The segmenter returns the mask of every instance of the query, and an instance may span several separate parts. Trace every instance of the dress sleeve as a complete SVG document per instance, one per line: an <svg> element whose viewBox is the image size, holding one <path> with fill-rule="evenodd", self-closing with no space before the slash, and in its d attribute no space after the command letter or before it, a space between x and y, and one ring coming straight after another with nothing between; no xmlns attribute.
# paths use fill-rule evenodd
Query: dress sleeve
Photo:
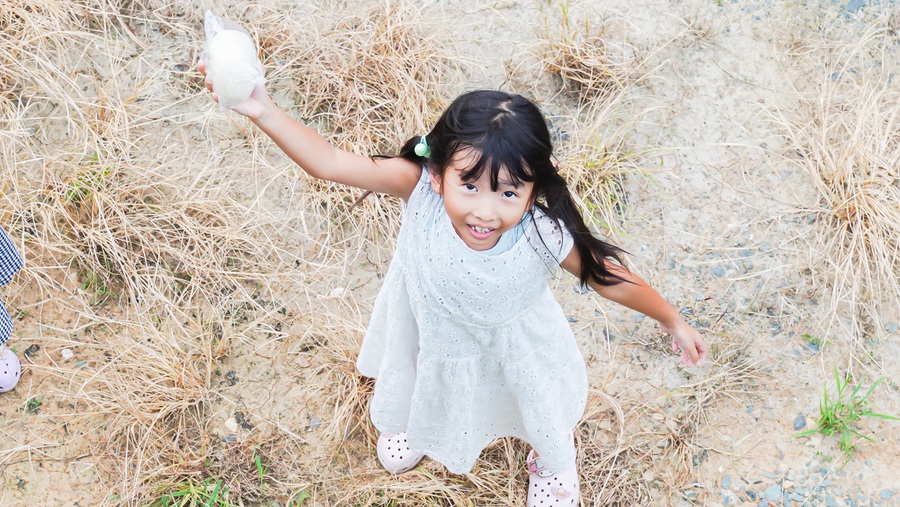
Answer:
<svg viewBox="0 0 900 507"><path fill-rule="evenodd" d="M556 267L569 255L574 243L573 238L563 222L555 220L547 215L539 209L535 208L532 213L533 227L526 228L526 237L530 245L542 258L548 266Z"/></svg>
<svg viewBox="0 0 900 507"><path fill-rule="evenodd" d="M4 229L0 226L0 286L6 285L21 268L23 264L22 258Z"/></svg>

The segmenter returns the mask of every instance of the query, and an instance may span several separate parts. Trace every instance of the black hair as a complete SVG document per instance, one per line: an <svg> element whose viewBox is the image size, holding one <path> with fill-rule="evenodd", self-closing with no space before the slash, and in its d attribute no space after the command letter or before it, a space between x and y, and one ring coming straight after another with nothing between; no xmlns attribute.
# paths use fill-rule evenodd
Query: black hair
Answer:
<svg viewBox="0 0 900 507"><path fill-rule="evenodd" d="M430 150L429 158L418 156L414 150L421 139L419 135L407 141L401 149L399 155L425 167L442 181L446 169L460 150L469 149L481 154L479 158L461 177L465 182L478 179L484 170L488 170L492 190L497 191L501 168L507 169L512 185L517 186L522 182L532 182L534 191L531 198L535 206L557 222L562 221L574 240L574 246L581 256L581 269L577 275L583 286L591 279L602 285L614 285L626 279L604 267L604 259L611 259L621 265L623 250L598 238L591 233L579 211L565 181L552 161L552 143L545 119L536 105L524 97L499 91L481 90L466 93L456 98L425 137Z"/></svg>

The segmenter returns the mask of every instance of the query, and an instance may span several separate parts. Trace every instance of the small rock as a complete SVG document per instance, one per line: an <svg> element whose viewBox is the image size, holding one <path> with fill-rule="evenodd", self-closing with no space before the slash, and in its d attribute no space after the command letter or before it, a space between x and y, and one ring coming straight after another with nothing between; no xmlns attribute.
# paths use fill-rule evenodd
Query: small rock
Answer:
<svg viewBox="0 0 900 507"><path fill-rule="evenodd" d="M725 474L722 479L721 483L721 487L725 489L730 489L730 487L732 483L732 479L730 475L729 474Z"/></svg>
<svg viewBox="0 0 900 507"><path fill-rule="evenodd" d="M40 348L40 346L36 344L33 344L27 348L24 352L24 355L28 358L32 358L37 352Z"/></svg>
<svg viewBox="0 0 900 507"><path fill-rule="evenodd" d="M316 429L320 427L322 423L323 422L319 419L315 417L311 417L309 423L306 428L307 431L311 431Z"/></svg>
<svg viewBox="0 0 900 507"><path fill-rule="evenodd" d="M225 421L225 426L228 431L233 433L238 431L238 427L239 429L238 423L234 417L231 417Z"/></svg>
<svg viewBox="0 0 900 507"><path fill-rule="evenodd" d="M880 492L880 497L883 499L891 499L893 495L893 494L892 490L885 489Z"/></svg>
<svg viewBox="0 0 900 507"><path fill-rule="evenodd" d="M578 321L577 317L567 316L567 321L570 323L577 323Z"/></svg>
<svg viewBox="0 0 900 507"><path fill-rule="evenodd" d="M806 420L803 414L799 413L795 419L793 425L793 429L795 430L799 430L803 429L806 425Z"/></svg>
<svg viewBox="0 0 900 507"><path fill-rule="evenodd" d="M717 277L721 277L725 276L725 270L723 267L719 266L713 266L711 269L712 274Z"/></svg>
<svg viewBox="0 0 900 507"><path fill-rule="evenodd" d="M71 349L67 348L63 349L62 348L61 355L63 360L66 361L74 357L74 353Z"/></svg>
<svg viewBox="0 0 900 507"><path fill-rule="evenodd" d="M232 435L228 435L223 438L224 442L228 443L232 443L235 441L235 437Z"/></svg>
<svg viewBox="0 0 900 507"><path fill-rule="evenodd" d="M87 362L84 361L79 359L80 360L76 360L76 367L79 368L83 368L87 367Z"/></svg>
<svg viewBox="0 0 900 507"><path fill-rule="evenodd" d="M772 501L779 501L782 497L782 489L780 485L775 484L775 485L770 486L766 489L764 493L767 500Z"/></svg>

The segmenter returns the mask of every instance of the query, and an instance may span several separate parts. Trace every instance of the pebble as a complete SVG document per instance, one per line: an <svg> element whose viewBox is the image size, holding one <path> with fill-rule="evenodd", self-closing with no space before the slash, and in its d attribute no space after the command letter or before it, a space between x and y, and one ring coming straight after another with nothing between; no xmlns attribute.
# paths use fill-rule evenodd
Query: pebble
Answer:
<svg viewBox="0 0 900 507"><path fill-rule="evenodd" d="M871 492L871 497L863 493L869 488L862 473L858 476L860 481L856 482L857 475L844 473L830 469L830 461L820 458L805 462L805 466L791 469L782 465L774 468L774 473L765 470L757 472L757 476L738 477L736 481L730 473L724 473L720 481L722 501L724 505L742 504L747 506L780 507L886 507L893 505L896 489L887 488ZM736 494L730 490L735 483L739 485L743 483L747 485ZM841 480L850 480L855 482L841 484ZM866 466L873 466L871 460L867 460Z"/></svg>
<svg viewBox="0 0 900 507"><path fill-rule="evenodd" d="M62 348L61 355L63 360L66 361L73 358L74 357L74 353L71 349L67 348L63 349Z"/></svg>
<svg viewBox="0 0 900 507"><path fill-rule="evenodd" d="M725 489L729 489L730 488L732 483L732 479L730 475L729 474L725 474L722 479L721 483L721 487Z"/></svg>
<svg viewBox="0 0 900 507"><path fill-rule="evenodd" d="M795 430L799 430L803 429L806 425L806 420L803 414L799 413L795 419L793 425L793 429Z"/></svg>
<svg viewBox="0 0 900 507"><path fill-rule="evenodd" d="M322 422L319 418L315 417L311 417L309 423L306 428L307 431L315 430L321 426Z"/></svg>
<svg viewBox="0 0 900 507"><path fill-rule="evenodd" d="M765 491L765 498L770 501L779 501L782 497L782 489L780 485L775 484L768 487Z"/></svg>

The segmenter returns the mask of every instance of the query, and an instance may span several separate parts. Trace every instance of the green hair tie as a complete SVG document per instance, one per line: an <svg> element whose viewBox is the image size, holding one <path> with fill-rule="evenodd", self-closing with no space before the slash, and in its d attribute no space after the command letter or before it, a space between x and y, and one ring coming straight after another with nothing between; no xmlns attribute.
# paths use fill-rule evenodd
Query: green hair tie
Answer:
<svg viewBox="0 0 900 507"><path fill-rule="evenodd" d="M431 150L427 142L425 135L423 135L418 143L414 146L414 152L417 156L425 158L429 158L431 154Z"/></svg>

